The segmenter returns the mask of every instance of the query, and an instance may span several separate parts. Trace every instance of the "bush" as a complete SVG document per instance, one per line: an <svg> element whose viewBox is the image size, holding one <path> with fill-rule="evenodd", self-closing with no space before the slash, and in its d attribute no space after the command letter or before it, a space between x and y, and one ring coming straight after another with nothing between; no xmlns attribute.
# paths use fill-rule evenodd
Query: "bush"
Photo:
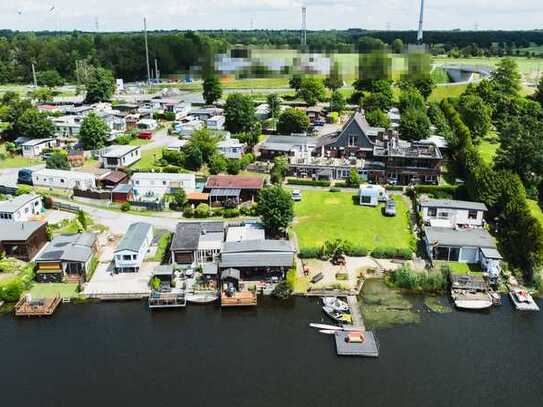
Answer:
<svg viewBox="0 0 543 407"><path fill-rule="evenodd" d="M247 153L243 155L240 161L241 169L245 169L247 166L255 161L255 156L251 153Z"/></svg>
<svg viewBox="0 0 543 407"><path fill-rule="evenodd" d="M122 136L118 136L115 140L115 143L121 145L127 145L130 143L131 139L132 138L128 135L120 135Z"/></svg>
<svg viewBox="0 0 543 407"><path fill-rule="evenodd" d="M124 202L121 206L121 208L120 206L121 211L126 212L130 210L131 208L131 207L130 203L126 202Z"/></svg>
<svg viewBox="0 0 543 407"><path fill-rule="evenodd" d="M410 249L401 249L390 247L379 247L372 250L371 255L375 258L388 258L401 259L408 260L412 258L413 251Z"/></svg>
<svg viewBox="0 0 543 407"><path fill-rule="evenodd" d="M414 190L418 193L427 194L434 194L439 192L443 192L451 195L453 197L458 187L453 185L416 185Z"/></svg>
<svg viewBox="0 0 543 407"><path fill-rule="evenodd" d="M213 216L222 217L224 214L224 209L219 207L220 208L214 208L212 212L213 214Z"/></svg>
<svg viewBox="0 0 543 407"><path fill-rule="evenodd" d="M351 245L348 252L346 250L346 255L353 257L363 257L367 256L369 252L368 249L362 246L359 246Z"/></svg>
<svg viewBox="0 0 543 407"><path fill-rule="evenodd" d="M173 112L171 112L167 111L162 114L162 119L168 121L175 121L176 119L176 114Z"/></svg>
<svg viewBox="0 0 543 407"><path fill-rule="evenodd" d="M224 218L233 218L238 217L240 216L240 212L239 209L235 208L228 208L224 210L224 215L223 213Z"/></svg>
<svg viewBox="0 0 543 407"><path fill-rule="evenodd" d="M333 192L333 193L337 192L341 192L341 189L336 187L333 187L329 189L329 192Z"/></svg>
<svg viewBox="0 0 543 407"><path fill-rule="evenodd" d="M42 200L44 208L47 209L51 209L53 205L53 200L51 197L47 196L43 196Z"/></svg>
<svg viewBox="0 0 543 407"><path fill-rule="evenodd" d="M202 203L198 205L194 211L194 216L197 218L205 218L209 217L210 213L210 208L208 204Z"/></svg>
<svg viewBox="0 0 543 407"><path fill-rule="evenodd" d="M399 185L386 185L385 188L386 190L393 191L403 191L404 187Z"/></svg>
<svg viewBox="0 0 543 407"><path fill-rule="evenodd" d="M244 205L239 208L240 210L240 214L244 216L256 216L257 214L257 209L258 205L255 203L248 206L249 205Z"/></svg>
<svg viewBox="0 0 543 407"><path fill-rule="evenodd" d="M290 297L292 293L292 289L286 281L282 281L281 283L277 284L272 293L273 296L280 299L284 300L289 298Z"/></svg>
<svg viewBox="0 0 543 407"><path fill-rule="evenodd" d="M240 173L241 167L240 160L234 159L232 159L228 161L227 166L227 173L231 175L236 175Z"/></svg>
<svg viewBox="0 0 543 407"><path fill-rule="evenodd" d="M304 259L320 258L321 250L319 247L307 247L299 250L298 255L299 258Z"/></svg>
<svg viewBox="0 0 543 407"><path fill-rule="evenodd" d="M387 278L387 282L395 287L405 289L422 292L440 293L447 289L448 283L446 273L434 271L415 272L408 267L404 266L399 269L391 272Z"/></svg>
<svg viewBox="0 0 543 407"><path fill-rule="evenodd" d="M183 216L186 218L192 218L194 215L194 210L190 207L186 207L183 211Z"/></svg>
<svg viewBox="0 0 543 407"><path fill-rule="evenodd" d="M287 180L287 184L292 185L302 185L313 186L328 187L331 185L330 181L324 180L301 179L295 178L288 178Z"/></svg>

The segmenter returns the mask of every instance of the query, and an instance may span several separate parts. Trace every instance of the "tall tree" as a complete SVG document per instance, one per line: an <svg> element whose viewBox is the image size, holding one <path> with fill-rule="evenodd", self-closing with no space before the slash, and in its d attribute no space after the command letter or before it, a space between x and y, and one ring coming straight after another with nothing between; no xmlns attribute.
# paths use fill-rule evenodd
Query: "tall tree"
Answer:
<svg viewBox="0 0 543 407"><path fill-rule="evenodd" d="M536 100L543 108L543 76L542 76L538 83L536 91L534 95L534 100Z"/></svg>
<svg viewBox="0 0 543 407"><path fill-rule="evenodd" d="M207 129L201 129L193 133L188 143L188 148L192 150L199 150L201 154L203 162L208 163L211 157L217 153L217 146L220 139L219 135Z"/></svg>
<svg viewBox="0 0 543 407"><path fill-rule="evenodd" d="M203 97L206 104L211 105L213 104L221 98L223 93L223 89L218 77L215 75L210 75L204 80L203 85Z"/></svg>
<svg viewBox="0 0 543 407"><path fill-rule="evenodd" d="M267 95L267 103L269 110L270 114L270 118L277 119L280 113L282 100L281 99L277 93L272 93Z"/></svg>
<svg viewBox="0 0 543 407"><path fill-rule="evenodd" d="M85 103L95 103L110 100L115 90L115 81L112 72L107 69L98 67L92 70L92 72L86 84L86 94Z"/></svg>
<svg viewBox="0 0 543 407"><path fill-rule="evenodd" d="M335 91L339 89L343 86L343 79L341 73L339 64L336 61L332 66L330 70L330 74L325 78L324 83L325 86L332 91Z"/></svg>
<svg viewBox="0 0 543 407"><path fill-rule="evenodd" d="M14 124L13 132L19 136L23 136L36 139L39 138L51 138L54 134L54 126L47 114L39 111L35 108L30 108L25 110Z"/></svg>
<svg viewBox="0 0 543 407"><path fill-rule="evenodd" d="M83 119L80 130L79 137L80 142L85 150L96 150L104 147L106 144L110 130L108 126L103 119L93 112L88 115Z"/></svg>
<svg viewBox="0 0 543 407"><path fill-rule="evenodd" d="M285 234L289 225L292 221L294 216L293 203L290 193L279 185L276 185L262 189L259 193L257 211L261 218L264 227L270 236L277 237Z"/></svg>
<svg viewBox="0 0 543 407"><path fill-rule="evenodd" d="M232 133L250 132L254 127L257 122L256 115L255 116L256 111L253 100L247 95L235 93L228 96L224 109L225 121L225 128Z"/></svg>
<svg viewBox="0 0 543 407"><path fill-rule="evenodd" d="M494 90L505 96L517 96L521 88L521 77L517 63L512 58L506 58L499 61L496 68L492 73L490 78L490 82Z"/></svg>
<svg viewBox="0 0 543 407"><path fill-rule="evenodd" d="M491 115L491 108L478 96L466 95L461 97L458 105L458 109L463 121L470 130L474 140L480 139L487 135L492 126Z"/></svg>
<svg viewBox="0 0 543 407"><path fill-rule="evenodd" d="M289 80L289 86L297 92L299 91L303 79L303 75L299 74L293 74Z"/></svg>
<svg viewBox="0 0 543 407"><path fill-rule="evenodd" d="M39 86L43 86L51 88L64 85L64 80L59 73L54 69L43 71L38 72L36 76L37 78L37 82Z"/></svg>
<svg viewBox="0 0 543 407"><path fill-rule="evenodd" d="M346 105L346 101L344 97L341 93L341 92L337 90L332 93L330 100L330 111L334 112L338 112L340 115L345 109Z"/></svg>
<svg viewBox="0 0 543 407"><path fill-rule="evenodd" d="M53 169L70 170L70 165L67 158L67 152L63 151L59 151L61 152L56 152L52 153L46 161L46 168Z"/></svg>
<svg viewBox="0 0 543 407"><path fill-rule="evenodd" d="M277 130L279 134L283 134L288 135L295 133L303 133L307 131L310 125L309 119L305 113L297 109L293 108L288 108L280 115L277 126Z"/></svg>
<svg viewBox="0 0 543 407"><path fill-rule="evenodd" d="M318 102L324 100L325 96L325 89L323 83L320 79L313 77L307 77L302 80L298 94L309 106L313 106Z"/></svg>
<svg viewBox="0 0 543 407"><path fill-rule="evenodd" d="M402 52L404 48L404 43L401 39L397 38L391 43L391 48L393 53L397 53L398 54Z"/></svg>
<svg viewBox="0 0 543 407"><path fill-rule="evenodd" d="M400 119L400 125L399 130L402 138L408 140L419 140L428 138L430 134L431 123L425 111L410 108L403 112Z"/></svg>

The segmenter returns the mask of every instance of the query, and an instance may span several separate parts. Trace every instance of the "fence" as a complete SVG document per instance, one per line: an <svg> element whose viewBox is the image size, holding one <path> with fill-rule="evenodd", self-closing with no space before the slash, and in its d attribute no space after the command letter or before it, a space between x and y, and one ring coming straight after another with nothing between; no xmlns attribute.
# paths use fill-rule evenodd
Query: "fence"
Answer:
<svg viewBox="0 0 543 407"><path fill-rule="evenodd" d="M133 206L138 207L142 207L148 209L148 210L161 211L165 209L165 202L166 201L162 200L158 202L140 201L129 201L130 205Z"/></svg>
<svg viewBox="0 0 543 407"><path fill-rule="evenodd" d="M73 193L74 191L74 196L93 199L102 200L110 200L111 198L111 191L97 190L83 190L75 189L74 187Z"/></svg>
<svg viewBox="0 0 543 407"><path fill-rule="evenodd" d="M0 186L0 194L13 195L15 195L17 191L17 187L12 187L1 185Z"/></svg>
<svg viewBox="0 0 543 407"><path fill-rule="evenodd" d="M55 202L55 200L52 204L52 209L57 209L69 212L77 213L80 209L81 208L75 205L67 204L60 202Z"/></svg>

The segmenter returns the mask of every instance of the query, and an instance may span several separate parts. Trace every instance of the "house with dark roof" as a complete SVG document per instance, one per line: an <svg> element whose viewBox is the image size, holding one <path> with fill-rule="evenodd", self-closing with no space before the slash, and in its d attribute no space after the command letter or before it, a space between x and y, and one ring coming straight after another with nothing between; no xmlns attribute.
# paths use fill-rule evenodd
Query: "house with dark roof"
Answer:
<svg viewBox="0 0 543 407"><path fill-rule="evenodd" d="M209 194L210 205L220 205L230 200L237 204L248 201L253 201L256 199L258 192L264 187L264 181L262 177L254 176L215 175L208 178L204 188L204 192Z"/></svg>
<svg viewBox="0 0 543 407"><path fill-rule="evenodd" d="M117 246L114 252L115 271L118 273L125 272L138 272L151 245L153 238L153 229L151 225L146 223L135 223L130 225L127 231Z"/></svg>
<svg viewBox="0 0 543 407"><path fill-rule="evenodd" d="M225 227L223 222L181 222L177 224L170 248L172 261L174 265L182 267L189 267L197 264L201 264L214 261L220 253L224 241Z"/></svg>
<svg viewBox="0 0 543 407"><path fill-rule="evenodd" d="M219 268L222 270L231 269L235 269L240 271L243 278L247 279L253 277L265 275L277 275L282 278L287 271L291 268L294 262L295 251L292 242L288 240L242 240L240 241L228 241L224 243L220 257Z"/></svg>
<svg viewBox="0 0 543 407"><path fill-rule="evenodd" d="M86 281L87 273L90 269L91 261L97 250L97 237L95 233L86 232L78 234L57 236L48 244L35 260L37 267L36 280L43 283L48 282L53 282L57 283L65 281L80 282Z"/></svg>
<svg viewBox="0 0 543 407"><path fill-rule="evenodd" d="M482 227L484 224L484 215L487 211L487 207L484 203L445 199L434 199L424 198L419 201L419 209L424 223L431 226L452 227Z"/></svg>
<svg viewBox="0 0 543 407"><path fill-rule="evenodd" d="M258 146L259 155L261 160L273 160L274 157L284 155L298 159L305 157L311 156L317 148L318 141L318 137L302 136L270 135L265 141Z"/></svg>
<svg viewBox="0 0 543 407"><path fill-rule="evenodd" d="M499 262L502 258L498 251L494 238L483 228L457 228L435 227L426 227L424 230L424 242L425 240L428 255L431 260L451 261L472 264L481 263L484 269L493 268L495 263L499 273Z"/></svg>
<svg viewBox="0 0 543 407"><path fill-rule="evenodd" d="M3 223L0 227L0 251L2 251L9 257L14 257L24 261L31 261L35 256L47 242L47 223L38 221L22 222L16 222L12 221Z"/></svg>

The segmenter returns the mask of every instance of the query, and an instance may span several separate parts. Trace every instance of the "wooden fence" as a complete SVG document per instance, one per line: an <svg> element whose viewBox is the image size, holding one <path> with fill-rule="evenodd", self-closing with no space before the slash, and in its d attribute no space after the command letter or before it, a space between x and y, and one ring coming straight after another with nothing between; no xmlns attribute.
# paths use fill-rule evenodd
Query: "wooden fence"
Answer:
<svg viewBox="0 0 543 407"><path fill-rule="evenodd" d="M56 201L52 201L52 209L57 209L69 212L77 213L80 209L81 208L75 205L67 204L60 202Z"/></svg>
<svg viewBox="0 0 543 407"><path fill-rule="evenodd" d="M99 190L82 190L74 188L73 193L74 191L74 196L93 199L102 200L110 200L111 198L111 191Z"/></svg>

